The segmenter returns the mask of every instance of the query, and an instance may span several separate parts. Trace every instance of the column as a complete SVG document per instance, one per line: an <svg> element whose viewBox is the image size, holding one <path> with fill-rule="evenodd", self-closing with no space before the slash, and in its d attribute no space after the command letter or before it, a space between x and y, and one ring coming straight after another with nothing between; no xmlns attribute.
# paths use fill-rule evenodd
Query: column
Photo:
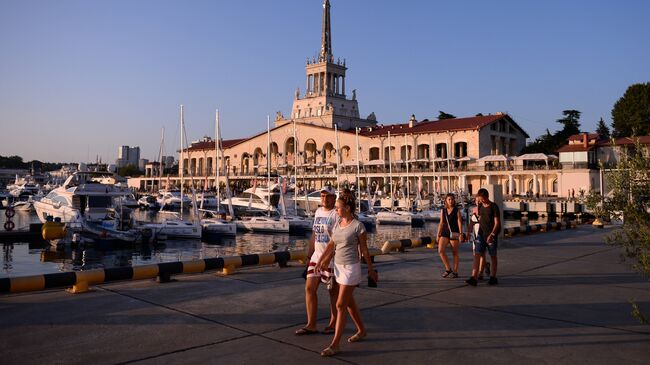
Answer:
<svg viewBox="0 0 650 365"><path fill-rule="evenodd" d="M508 194L512 196L513 194L513 185L514 181L513 176L511 173L509 176L508 190Z"/></svg>
<svg viewBox="0 0 650 365"><path fill-rule="evenodd" d="M345 76L342 76L342 93L340 94L345 95Z"/></svg>
<svg viewBox="0 0 650 365"><path fill-rule="evenodd" d="M537 175L533 174L533 185L533 195L536 195L538 191L537 180Z"/></svg>

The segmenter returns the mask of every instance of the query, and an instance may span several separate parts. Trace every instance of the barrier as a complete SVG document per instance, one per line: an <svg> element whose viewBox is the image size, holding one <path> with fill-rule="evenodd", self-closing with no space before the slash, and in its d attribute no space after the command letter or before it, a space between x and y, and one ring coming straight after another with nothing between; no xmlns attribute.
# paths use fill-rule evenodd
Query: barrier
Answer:
<svg viewBox="0 0 650 365"><path fill-rule="evenodd" d="M426 236L418 238L410 239L391 240L385 242L382 247L381 250L383 254L387 254L392 251L398 251L402 252L406 248L413 248L421 246L429 247L433 243L436 241L431 237Z"/></svg>
<svg viewBox="0 0 650 365"><path fill-rule="evenodd" d="M151 279L157 278L160 283L170 281L172 275L198 273L207 271L222 270L224 274L228 274L238 267L247 266L268 265L277 263L282 267L286 266L289 261L305 260L306 253L302 250L296 251L281 251L277 252L212 258L190 261L169 262L142 266L95 269L85 271L56 273L30 276L7 278L0 278L0 293L16 293L49 289L60 287L72 287L68 291L72 293L79 293L88 291L88 286L117 281Z"/></svg>
<svg viewBox="0 0 650 365"><path fill-rule="evenodd" d="M558 230L575 228L578 224L574 221L569 222L554 222L543 224L538 224L507 228L503 229L504 236L509 237L516 235L528 234L536 232L544 232L552 230Z"/></svg>

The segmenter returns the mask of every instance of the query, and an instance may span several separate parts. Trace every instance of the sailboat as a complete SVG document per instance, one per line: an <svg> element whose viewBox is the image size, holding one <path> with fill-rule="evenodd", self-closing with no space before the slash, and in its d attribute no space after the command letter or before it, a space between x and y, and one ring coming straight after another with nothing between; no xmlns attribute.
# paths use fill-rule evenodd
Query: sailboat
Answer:
<svg viewBox="0 0 650 365"><path fill-rule="evenodd" d="M357 192L357 198L358 210L357 219L364 224L366 230L373 229L376 223L376 218L374 214L370 214L372 209L372 202L368 198L368 212L361 212L361 192L359 180L360 171L359 140L359 128L355 128L356 159L357 170L355 178L356 182Z"/></svg>
<svg viewBox="0 0 650 365"><path fill-rule="evenodd" d="M235 220L238 230L242 230L255 232L274 233L289 233L290 229L289 221L279 216L278 212L270 203L272 191L271 185L270 172L270 117L267 115L267 153L266 157L267 161L267 189L266 189L268 201L266 208L266 216L262 211L257 211L255 215L250 215L239 217Z"/></svg>
<svg viewBox="0 0 650 365"><path fill-rule="evenodd" d="M180 186L180 211L181 213L174 218L165 218L162 222L156 223L149 223L139 226L140 230L151 230L154 237L163 237L163 236L175 238L201 238L201 226L195 221L190 222L179 218L183 211L184 199L183 193L184 177L183 167L181 169L179 164ZM180 161L183 162L184 130L185 132L184 117L184 113L183 104L180 107L180 126L181 143L180 154ZM196 209L193 210L196 214ZM196 202L194 199L194 206Z"/></svg>
<svg viewBox="0 0 650 365"><path fill-rule="evenodd" d="M227 222L225 219L215 215L215 213L220 214L220 193L219 174L221 150L220 140L219 117L219 113L217 109L215 117L215 146L216 168L215 182L217 190L217 212L203 211L210 215L210 216L201 220L201 225L203 233L210 234L216 234L230 236L236 235L237 225L233 222Z"/></svg>

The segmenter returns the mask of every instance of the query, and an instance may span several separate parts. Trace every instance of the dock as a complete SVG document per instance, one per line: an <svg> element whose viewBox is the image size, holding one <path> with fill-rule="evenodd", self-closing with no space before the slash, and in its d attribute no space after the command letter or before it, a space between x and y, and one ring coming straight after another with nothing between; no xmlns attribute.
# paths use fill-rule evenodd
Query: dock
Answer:
<svg viewBox="0 0 650 365"><path fill-rule="evenodd" d="M467 287L464 282L470 270L471 244L461 245L460 279L443 279L440 275L443 269L436 252L423 246L376 257L376 266L380 279L378 288L368 288L365 282L354 292L369 334L365 340L351 345L344 340L354 332L350 319L341 344L341 353L330 359L322 359L318 353L330 342L331 335L294 336L294 331L305 324L303 268L294 262L289 267L267 266L238 270L229 275L202 274L180 275L166 284L151 280L129 281L98 285L89 293L71 294L61 289L0 296L0 347L4 364L46 363L85 364L223 363L228 364L296 364L317 363L350 364L426 363L459 364L548 363L645 364L650 354L650 326L641 324L631 316L630 300L634 300L646 314L650 313L650 282L631 269L631 264L620 262L620 248L606 245L603 238L614 228L600 230L584 225L571 230L546 232L540 235L515 237L499 242L499 285L491 287L484 281L477 287ZM328 316L327 292L322 286L319 290L319 329L325 328Z"/></svg>

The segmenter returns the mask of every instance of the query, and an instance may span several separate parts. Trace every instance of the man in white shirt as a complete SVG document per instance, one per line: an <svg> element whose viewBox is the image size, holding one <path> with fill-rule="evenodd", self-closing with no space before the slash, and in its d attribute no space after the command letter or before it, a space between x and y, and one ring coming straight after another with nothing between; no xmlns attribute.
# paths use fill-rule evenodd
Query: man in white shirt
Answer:
<svg viewBox="0 0 650 365"><path fill-rule="evenodd" d="M336 302L338 295L338 287L333 277L333 263L327 269L317 272L315 269L316 265L330 240L331 233L338 219L335 208L336 196L336 192L332 187L328 186L322 189L320 193L321 199L321 206L316 210L314 219L313 230L309 245L308 254L309 260L305 288L305 297L307 316L307 324L295 332L296 335L306 335L319 333L316 326L318 301L317 296L317 290L321 281L328 284L330 300L330 307L331 317L328 325L322 332L328 334L334 333L337 312L336 307Z"/></svg>

